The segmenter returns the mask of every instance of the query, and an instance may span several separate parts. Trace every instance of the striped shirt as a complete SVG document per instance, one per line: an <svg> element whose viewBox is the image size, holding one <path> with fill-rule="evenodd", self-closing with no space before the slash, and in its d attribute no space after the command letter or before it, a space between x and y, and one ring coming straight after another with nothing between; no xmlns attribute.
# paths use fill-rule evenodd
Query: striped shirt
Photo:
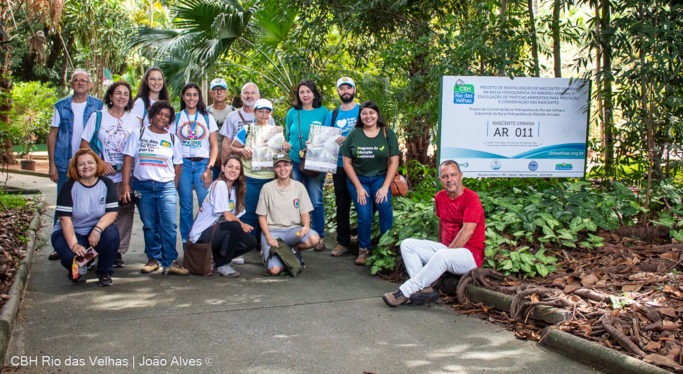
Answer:
<svg viewBox="0 0 683 374"><path fill-rule="evenodd" d="M98 181L93 186L86 186L76 181L69 179L60 189L57 201L56 213L57 217L71 217L75 233L81 235L88 235L93 228L104 214L110 212L118 212L118 199L116 187L112 181L106 177L99 177ZM61 223L58 219L53 231L61 230Z"/></svg>

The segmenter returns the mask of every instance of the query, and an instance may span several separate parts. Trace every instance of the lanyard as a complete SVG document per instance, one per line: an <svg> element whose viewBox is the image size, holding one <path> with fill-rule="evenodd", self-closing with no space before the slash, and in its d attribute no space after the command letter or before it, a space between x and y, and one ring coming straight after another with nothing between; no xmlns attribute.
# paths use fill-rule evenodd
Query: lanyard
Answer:
<svg viewBox="0 0 683 374"><path fill-rule="evenodd" d="M196 109L194 121L191 120L187 111L184 109L183 111L188 119L190 123L190 128L189 139L192 140L196 140L197 135L196 132L196 128L198 116L199 112Z"/></svg>

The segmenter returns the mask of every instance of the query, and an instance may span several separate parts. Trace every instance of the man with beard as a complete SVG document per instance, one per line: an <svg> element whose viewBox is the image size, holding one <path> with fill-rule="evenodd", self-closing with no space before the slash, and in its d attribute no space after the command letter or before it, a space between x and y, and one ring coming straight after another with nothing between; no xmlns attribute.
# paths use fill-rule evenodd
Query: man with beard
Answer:
<svg viewBox="0 0 683 374"><path fill-rule="evenodd" d="M350 232L350 217L351 197L347 187L347 176L343 168L341 152L338 157L337 171L333 176L333 180L336 202L337 245L331 253L332 256L340 256L347 252L350 244L351 233ZM330 112L328 114L325 120L325 126L333 126L341 129L342 134L337 140L338 145L342 145L346 137L355 126L359 113L360 106L354 101L356 90L355 82L350 77L342 77L336 82L337 92L342 102L341 106Z"/></svg>
<svg viewBox="0 0 683 374"><path fill-rule="evenodd" d="M388 306L396 307L409 301L415 293L433 293L432 284L444 273L463 274L482 265L484 258L485 224L484 211L478 196L475 192L464 187L462 183L463 176L457 163L448 159L440 164L439 177L445 189L438 192L435 197L436 214L439 219L437 235L441 242L408 238L400 246L403 260L410 279L403 283L398 290L384 294L383 299Z"/></svg>
<svg viewBox="0 0 683 374"><path fill-rule="evenodd" d="M70 159L79 149L83 130L88 120L93 113L103 108L103 101L89 95L92 85L89 72L82 69L75 69L71 78L71 87L73 91L73 95L64 98L55 103L52 121L47 138L47 146L49 162L49 178L57 184L57 193L68 179L67 174ZM60 258L56 251L49 255L49 260L56 260ZM57 218L55 214L55 224Z"/></svg>
<svg viewBox="0 0 683 374"><path fill-rule="evenodd" d="M226 118L219 132L223 137L221 148L221 159L226 159L231 152L231 145L238 132L243 126L254 123L255 119L254 110L254 106L256 102L260 97L259 87L254 82L248 82L242 87L240 96L243 106L238 110L229 113ZM269 123L273 126L275 123L271 116Z"/></svg>

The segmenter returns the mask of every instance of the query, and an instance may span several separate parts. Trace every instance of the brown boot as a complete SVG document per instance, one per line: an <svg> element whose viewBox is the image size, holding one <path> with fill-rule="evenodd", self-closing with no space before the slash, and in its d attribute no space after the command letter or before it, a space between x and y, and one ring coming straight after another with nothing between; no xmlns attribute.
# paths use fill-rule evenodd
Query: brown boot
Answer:
<svg viewBox="0 0 683 374"><path fill-rule="evenodd" d="M356 265L365 265L370 254L370 253L369 249L359 248L359 252L355 262Z"/></svg>

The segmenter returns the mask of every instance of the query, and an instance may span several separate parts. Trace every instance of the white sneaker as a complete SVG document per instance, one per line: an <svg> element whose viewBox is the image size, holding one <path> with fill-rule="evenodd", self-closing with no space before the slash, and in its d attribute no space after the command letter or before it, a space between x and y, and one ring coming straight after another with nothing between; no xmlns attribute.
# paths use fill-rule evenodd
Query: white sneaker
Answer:
<svg viewBox="0 0 683 374"><path fill-rule="evenodd" d="M231 264L234 265L244 265L245 263L245 262L244 258L240 256L241 257L236 257L231 260Z"/></svg>
<svg viewBox="0 0 683 374"><path fill-rule="evenodd" d="M234 270L229 264L226 264L217 268L216 267L216 272L220 274L222 276L232 278L241 276L240 275L240 273Z"/></svg>

